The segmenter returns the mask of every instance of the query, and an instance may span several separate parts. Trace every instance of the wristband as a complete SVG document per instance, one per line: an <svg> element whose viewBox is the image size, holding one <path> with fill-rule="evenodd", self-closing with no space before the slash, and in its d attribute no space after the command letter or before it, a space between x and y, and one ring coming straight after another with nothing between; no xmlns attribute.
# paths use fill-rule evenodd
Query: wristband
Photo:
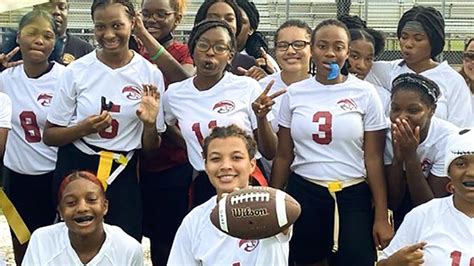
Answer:
<svg viewBox="0 0 474 266"><path fill-rule="evenodd" d="M155 61L160 57L163 52L164 52L165 48L162 46L156 53L156 54L151 57L150 60Z"/></svg>

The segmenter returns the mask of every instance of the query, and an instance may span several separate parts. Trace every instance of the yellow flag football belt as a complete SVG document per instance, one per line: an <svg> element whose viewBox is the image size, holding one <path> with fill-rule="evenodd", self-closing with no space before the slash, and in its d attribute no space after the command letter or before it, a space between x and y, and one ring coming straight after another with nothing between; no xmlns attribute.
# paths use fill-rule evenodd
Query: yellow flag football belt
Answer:
<svg viewBox="0 0 474 266"><path fill-rule="evenodd" d="M105 191L107 188L125 168L133 156L134 154L134 150L128 152L126 156L120 153L115 153L108 151L103 151L97 152L93 150L88 146L80 140L73 142L73 144L82 152L89 155L96 155L100 156L99 160L99 164L97 172L97 177L101 182ZM111 173L112 165L114 161L120 165Z"/></svg>
<svg viewBox="0 0 474 266"><path fill-rule="evenodd" d="M333 245L332 252L335 253L338 251L339 227L340 226L339 217L338 205L337 201L336 192L342 191L345 188L356 185L360 183L365 182L365 178L361 177L362 178L356 178L344 181L323 181L311 179L306 179L315 184L328 188L328 190L335 203L334 214L333 237Z"/></svg>
<svg viewBox="0 0 474 266"><path fill-rule="evenodd" d="M6 194L2 188L0 188L0 207L3 211L9 225L14 233L20 244L24 244L29 240L31 235L29 230L21 217L15 207Z"/></svg>

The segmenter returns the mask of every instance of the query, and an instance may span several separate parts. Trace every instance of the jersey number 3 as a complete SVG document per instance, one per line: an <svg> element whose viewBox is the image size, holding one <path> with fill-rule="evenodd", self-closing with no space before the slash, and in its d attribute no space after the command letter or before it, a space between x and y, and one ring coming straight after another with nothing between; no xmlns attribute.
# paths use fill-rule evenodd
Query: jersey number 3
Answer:
<svg viewBox="0 0 474 266"><path fill-rule="evenodd" d="M316 112L313 116L313 120L311 120L315 123L318 123L319 127L318 128L318 132L312 135L313 140L317 143L323 145L327 145L331 143L332 141L332 115L330 112L326 111L318 111L320 112Z"/></svg>

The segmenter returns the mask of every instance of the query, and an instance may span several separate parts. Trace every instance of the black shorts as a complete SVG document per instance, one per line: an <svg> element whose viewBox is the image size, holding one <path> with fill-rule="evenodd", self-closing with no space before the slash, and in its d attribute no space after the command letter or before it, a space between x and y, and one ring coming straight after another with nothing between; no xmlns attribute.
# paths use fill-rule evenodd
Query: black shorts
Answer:
<svg viewBox="0 0 474 266"><path fill-rule="evenodd" d="M376 259L375 245L373 241L372 232L374 217L371 200L371 194L368 184L364 182L344 189L336 194L338 204L340 221L339 240L339 248L336 254L332 252L333 241L334 205L334 200L329 193L326 187L320 186L306 180L294 172L289 179L287 190L301 205L302 211L300 216L294 225L292 239L290 243L290 259L300 264L316 263L327 258L331 265L350 265L373 266Z"/></svg>
<svg viewBox="0 0 474 266"><path fill-rule="evenodd" d="M187 162L159 172L140 171L140 183L142 195L143 209L143 227L144 235L154 240L164 243L169 243L170 248L176 232L183 219L189 211L189 190L192 178L193 167Z"/></svg>
<svg viewBox="0 0 474 266"><path fill-rule="evenodd" d="M38 228L53 224L56 216L56 208L50 196L52 190L53 172L40 175L25 175L17 173L4 166L3 177L3 184L5 192L23 220L31 233ZM12 237L16 237L13 233Z"/></svg>
<svg viewBox="0 0 474 266"><path fill-rule="evenodd" d="M108 187L106 192L106 196L109 202L108 212L104 219L106 223L119 226L129 235L140 241L142 236L142 209L140 188L138 180L137 159L137 155L135 154L124 169ZM99 155L88 155L78 150L72 143L59 148L58 155L54 177L54 189L53 196L56 201L59 187L64 177L77 170L86 170L96 174L98 169L99 159ZM111 173L120 165L114 162L112 166ZM89 146L92 148L98 151L98 148Z"/></svg>

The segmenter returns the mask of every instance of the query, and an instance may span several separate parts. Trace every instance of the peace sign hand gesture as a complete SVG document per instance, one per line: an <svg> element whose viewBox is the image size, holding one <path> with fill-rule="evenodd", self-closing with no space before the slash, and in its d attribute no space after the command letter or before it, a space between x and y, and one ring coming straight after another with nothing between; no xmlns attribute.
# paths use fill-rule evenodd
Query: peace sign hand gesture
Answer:
<svg viewBox="0 0 474 266"><path fill-rule="evenodd" d="M6 54L2 53L0 53L0 63L4 68L8 68L16 66L21 64L24 62L21 60L13 62L9 62L11 59L20 49L19 47L15 47L13 50Z"/></svg>
<svg viewBox="0 0 474 266"><path fill-rule="evenodd" d="M274 83L273 79L266 87L264 91L260 95L252 104L252 108L257 118L266 118L266 115L271 111L272 107L275 103L274 99L279 96L285 93L287 89L282 89L270 95L267 95L269 92Z"/></svg>

